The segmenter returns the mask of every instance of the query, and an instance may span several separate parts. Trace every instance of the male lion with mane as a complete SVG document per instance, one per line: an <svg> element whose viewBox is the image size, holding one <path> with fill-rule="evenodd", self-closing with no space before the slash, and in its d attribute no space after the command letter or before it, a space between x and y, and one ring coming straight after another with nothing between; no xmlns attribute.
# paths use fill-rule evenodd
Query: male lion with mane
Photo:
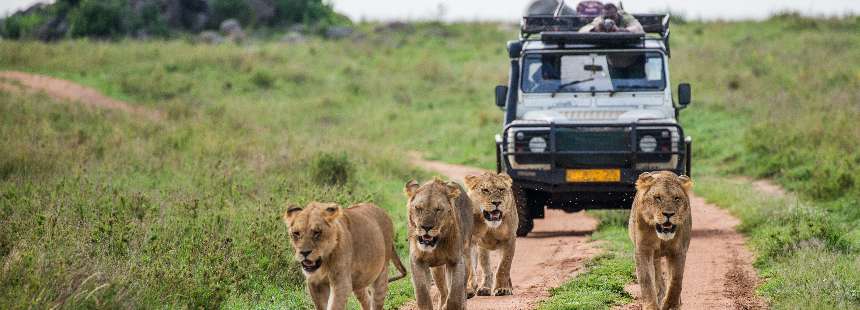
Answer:
<svg viewBox="0 0 860 310"><path fill-rule="evenodd" d="M317 309L345 309L349 294L354 293L363 310L382 310L388 288L388 283L406 276L406 270L396 253L394 245L394 231L393 224L385 211L370 203L358 204L345 209L334 203L311 202L303 209L297 206L290 206L282 218L289 227L290 236L295 252L295 259L300 263L306 279L308 290ZM393 263L401 275L388 279L388 261Z"/></svg>
<svg viewBox="0 0 860 310"><path fill-rule="evenodd" d="M422 310L433 310L433 304L430 298L429 279L432 269L432 276L440 295L440 308L450 310L465 309L465 298L474 296L474 292L468 291L465 285L471 270L470 262L473 222L471 202L460 185L454 182L445 182L435 179L420 185L413 179L405 185L408 213L408 232L413 284L418 308Z"/></svg>
<svg viewBox="0 0 860 310"><path fill-rule="evenodd" d="M636 182L636 192L628 224L629 236L634 244L637 276L641 291L642 306L644 310L661 309L679 309L681 304L681 291L686 255L689 244L692 223L690 205L690 190L693 184L691 179L685 175L680 176L668 171L642 173ZM663 279L662 260L665 260L669 279Z"/></svg>
<svg viewBox="0 0 860 310"><path fill-rule="evenodd" d="M515 199L511 190L512 180L508 175L485 172L479 175L467 175L464 180L474 207L473 215L475 228L473 238L475 245L472 250L473 256L477 253L484 278L479 289L477 287L477 266L473 267L471 276L469 280L469 287L477 291L478 296L501 296L513 294L510 272L516 244L516 233L518 222L518 216ZM496 250L501 251L502 257L495 275L495 282L493 285L494 277L490 262L490 252Z"/></svg>

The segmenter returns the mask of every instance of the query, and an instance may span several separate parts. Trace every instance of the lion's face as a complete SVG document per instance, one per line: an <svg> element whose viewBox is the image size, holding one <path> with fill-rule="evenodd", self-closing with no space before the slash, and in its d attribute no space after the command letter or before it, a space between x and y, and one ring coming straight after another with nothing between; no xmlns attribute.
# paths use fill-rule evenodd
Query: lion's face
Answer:
<svg viewBox="0 0 860 310"><path fill-rule="evenodd" d="M415 180L406 183L405 190L408 200L407 204L410 235L410 241L415 242L418 249L422 251L431 252L436 248L441 234L455 225L456 213L453 200L460 196L459 186L451 182L446 183L436 179L419 186Z"/></svg>
<svg viewBox="0 0 860 310"><path fill-rule="evenodd" d="M636 183L640 205L644 207L644 216L649 225L653 225L658 238L662 240L672 240L679 226L683 224L690 211L689 191L692 186L692 180L686 176L679 176L669 171L660 171L662 172L642 173Z"/></svg>
<svg viewBox="0 0 860 310"><path fill-rule="evenodd" d="M495 228L501 225L504 217L515 210L508 210L512 204L508 202L512 197L510 193L511 189L512 181L510 177L504 174L498 174L486 172L479 175L470 175L465 177L465 183L469 192L469 196L475 205L479 207L482 213L485 222L490 228Z"/></svg>
<svg viewBox="0 0 860 310"><path fill-rule="evenodd" d="M337 244L337 228L335 222L342 212L339 205L332 203L326 203L312 202L304 208L290 207L284 215L283 219L288 225L291 242L295 252L295 259L300 263L305 274L309 275L314 273L321 267L323 262L335 248Z"/></svg>

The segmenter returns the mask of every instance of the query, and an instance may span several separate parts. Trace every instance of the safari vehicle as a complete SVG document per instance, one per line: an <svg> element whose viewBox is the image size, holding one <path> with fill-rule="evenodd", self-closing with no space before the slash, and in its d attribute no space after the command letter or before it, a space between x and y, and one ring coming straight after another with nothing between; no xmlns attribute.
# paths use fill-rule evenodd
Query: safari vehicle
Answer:
<svg viewBox="0 0 860 310"><path fill-rule="evenodd" d="M499 85L495 88L496 104L505 111L504 128L496 137L497 170L508 174L513 180L518 204L520 221L517 235L525 236L532 230L534 218L543 218L545 207L572 212L588 209L630 209L638 175L644 171L670 170L680 174L690 174L692 138L685 136L677 114L691 102L691 89L688 83L679 83L676 103L670 86L669 63L669 16L662 14L633 15L643 26L645 33L614 32L610 33L579 33L578 29L592 21L592 17L548 15L533 15L522 18L520 40L509 41L506 48L510 58L510 73L508 86Z"/></svg>

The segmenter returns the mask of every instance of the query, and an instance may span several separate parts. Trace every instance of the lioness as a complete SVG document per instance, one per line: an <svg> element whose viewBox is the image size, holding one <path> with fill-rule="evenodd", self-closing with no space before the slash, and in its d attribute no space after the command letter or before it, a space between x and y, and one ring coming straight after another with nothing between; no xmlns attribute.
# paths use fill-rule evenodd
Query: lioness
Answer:
<svg viewBox="0 0 860 310"><path fill-rule="evenodd" d="M405 277L406 271L395 251L394 244L394 230L392 222L385 211L370 203L358 204L343 210L338 204L313 202L303 209L296 206L289 207L283 217L289 229L296 260L300 262L304 274L307 280L308 290L317 309L345 309L350 292L354 293L362 309L383 309L389 282ZM388 279L388 261L393 263L400 273L396 278Z"/></svg>
<svg viewBox="0 0 860 310"><path fill-rule="evenodd" d="M473 266L472 275L469 280L469 287L476 291L478 296L494 296L513 295L510 271L516 244L516 231L518 223L518 214L516 210L516 203L511 189L512 181L510 177L504 174L486 172L479 175L467 175L464 180L474 207L473 214L475 229L473 236L474 244L472 252L478 254L481 269L484 276L480 289L477 289L477 266ZM490 265L490 253L494 250L502 251L502 257L495 275L495 281L492 292L490 286L493 281L493 272Z"/></svg>
<svg viewBox="0 0 860 310"><path fill-rule="evenodd" d="M460 185L454 182L445 182L435 179L420 185L413 180L405 184L405 192L408 199L408 224L412 277L418 308L422 310L429 310L433 309L429 288L429 278L432 268L432 276L440 294L440 308L449 310L464 309L466 295L474 296L474 292L468 292L465 285L471 270L469 256L471 249L471 239L473 222L471 202L467 196L460 194L464 191Z"/></svg>
<svg viewBox="0 0 860 310"><path fill-rule="evenodd" d="M693 183L688 176L680 176L668 171L642 173L636 183L636 192L628 224L629 236L635 246L635 259L638 281L640 285L643 309L679 309L681 304L680 299L686 254L689 245L692 222L690 211L690 190ZM663 279L661 259L665 258L669 279Z"/></svg>

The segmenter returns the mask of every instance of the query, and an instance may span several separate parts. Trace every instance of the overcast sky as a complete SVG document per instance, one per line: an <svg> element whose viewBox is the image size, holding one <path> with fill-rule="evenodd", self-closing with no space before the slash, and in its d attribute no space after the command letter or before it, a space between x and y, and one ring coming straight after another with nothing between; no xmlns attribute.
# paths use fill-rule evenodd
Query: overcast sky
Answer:
<svg viewBox="0 0 860 310"><path fill-rule="evenodd" d="M347 15L354 20L391 20L414 19L436 19L440 16L449 21L491 20L517 22L529 0L323 0L334 4L335 9ZM688 18L713 20L718 19L736 20L741 19L760 19L765 18L776 12L788 10L800 11L808 15L818 15L839 16L851 14L860 16L860 0L625 0L624 7L631 12L648 12L670 8L675 12L684 13ZM4 15L39 1L29 0L0 0L0 15ZM566 1L575 5L577 0Z"/></svg>

